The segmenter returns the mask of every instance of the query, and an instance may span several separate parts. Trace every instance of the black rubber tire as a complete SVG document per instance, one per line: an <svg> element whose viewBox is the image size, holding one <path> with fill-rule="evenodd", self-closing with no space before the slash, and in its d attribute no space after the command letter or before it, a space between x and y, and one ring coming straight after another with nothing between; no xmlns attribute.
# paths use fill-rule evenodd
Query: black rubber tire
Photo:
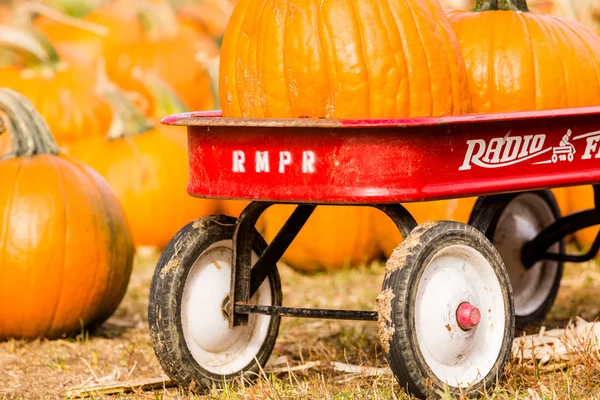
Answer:
<svg viewBox="0 0 600 400"><path fill-rule="evenodd" d="M247 382L256 379L260 370L267 362L271 354L277 338L281 317L271 317L268 333L255 359L237 373L223 376L208 371L198 364L187 347L182 329L181 318L181 300L186 279L196 259L211 245L222 240L232 240L237 219L227 216L220 215L201 218L187 225L175 235L163 252L156 266L150 289L148 312L148 320L151 338L156 356L165 373L172 379L189 389L200 391L214 387L219 388L240 378ZM276 266L272 267L268 276L272 298L272 305L281 306L282 302L281 282ZM253 241L253 251L260 255L268 247L263 237L255 229ZM171 265L177 265L174 269Z"/></svg>
<svg viewBox="0 0 600 400"><path fill-rule="evenodd" d="M559 289L563 274L564 262L558 262L556 275L554 277L551 290L542 304L534 311L525 315L519 315L515 313L515 325L517 329L522 330L529 326L542 324L554 304ZM513 201L518 197L526 194L539 196L548 206L552 212L555 220L559 220L562 216L557 202L553 193L549 190L534 191L519 193L513 193L508 196L505 203L501 206L491 220L487 236L490 241L494 244L494 236L498 222L507 207ZM471 220L478 209L485 206L485 199L480 197L475 204L471 216ZM559 240L559 254L565 254L565 239ZM508 269L510 267L505 264Z"/></svg>
<svg viewBox="0 0 600 400"><path fill-rule="evenodd" d="M498 279L503 295L505 314L505 329L501 349L491 371L479 382L466 390L448 386L453 396L461 396L473 397L495 385L497 380L502 374L510 356L514 337L514 312L511 289L507 274L501 259L494 247L484 235L472 226L452 221L422 223L414 229L407 239L398 246L388 261L381 294L378 299L379 318L378 322L379 334L383 348L386 352L390 367L401 387L414 396L421 398L439 398L438 390L443 391L445 385L433 372L426 362L417 339L415 325L415 312L418 284L424 271L435 254L448 245L461 244L479 251L491 265Z"/></svg>

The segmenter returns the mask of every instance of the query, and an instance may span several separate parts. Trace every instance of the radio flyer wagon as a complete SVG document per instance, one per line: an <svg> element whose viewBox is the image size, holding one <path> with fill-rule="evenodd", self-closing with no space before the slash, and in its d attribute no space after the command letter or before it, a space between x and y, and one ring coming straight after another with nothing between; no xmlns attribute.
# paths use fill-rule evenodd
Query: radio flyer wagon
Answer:
<svg viewBox="0 0 600 400"><path fill-rule="evenodd" d="M281 316L377 321L379 337L393 374L402 387L418 397L435 396L436 390L447 385L453 393L475 395L495 384L510 356L515 327L543 320L555 300L565 263L592 260L600 247L599 237L585 255L565 255L564 237L581 229L599 224L600 140L600 107L548 111L397 120L267 119L222 118L218 112L177 114L166 117L162 123L187 127L189 146L189 194L197 197L252 200L238 218L210 216L191 222L172 238L159 260L152 281L149 305L149 324L156 355L168 376L186 386L210 387L240 378L253 379L267 362L276 341ZM318 205L347 205L376 207L389 215L404 238L387 262L384 281L374 311L284 308L276 263ZM479 196L467 225L453 221L432 221L418 225L401 203L446 199ZM596 208L562 217L550 188L594 184ZM296 209L269 245L253 227L262 213L276 203L296 204Z"/></svg>

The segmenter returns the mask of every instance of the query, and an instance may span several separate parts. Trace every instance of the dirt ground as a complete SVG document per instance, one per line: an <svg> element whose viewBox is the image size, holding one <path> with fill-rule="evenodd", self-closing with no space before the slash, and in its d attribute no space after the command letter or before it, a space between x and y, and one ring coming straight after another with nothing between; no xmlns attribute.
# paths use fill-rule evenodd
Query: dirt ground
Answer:
<svg viewBox="0 0 600 400"><path fill-rule="evenodd" d="M54 341L40 340L28 343L18 341L0 342L0 399L48 399L87 396L91 398L145 399L190 398L243 399L344 399L409 398L398 386L390 373L378 342L376 323L289 319L283 320L276 346L264 376L252 387L229 387L198 396L160 380L165 378L155 358L147 327L147 299L151 278L158 254L137 257L128 292L117 312L98 331L91 333L83 332L75 337ZM529 361L512 361L501 384L488 399L530 399L600 398L600 356L597 351L572 348L567 369L540 367ZM374 309L384 273L383 262L335 273L307 276L295 272L283 264L280 269L285 306L364 309ZM578 316L590 322L600 316L600 269L595 262L567 266L556 304L544 325L548 329L564 327L571 317ZM155 382L154 389L129 391L108 395L96 390L132 381Z"/></svg>

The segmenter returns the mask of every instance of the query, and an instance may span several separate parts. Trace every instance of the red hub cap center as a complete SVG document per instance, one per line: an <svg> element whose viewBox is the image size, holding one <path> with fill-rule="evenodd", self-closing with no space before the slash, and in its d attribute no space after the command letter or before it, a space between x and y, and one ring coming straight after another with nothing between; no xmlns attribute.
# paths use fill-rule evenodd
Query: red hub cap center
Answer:
<svg viewBox="0 0 600 400"><path fill-rule="evenodd" d="M477 307L469 303L463 303L458 306L457 312L457 322L461 329L465 330L469 330L476 327L479 323L481 318L480 311Z"/></svg>

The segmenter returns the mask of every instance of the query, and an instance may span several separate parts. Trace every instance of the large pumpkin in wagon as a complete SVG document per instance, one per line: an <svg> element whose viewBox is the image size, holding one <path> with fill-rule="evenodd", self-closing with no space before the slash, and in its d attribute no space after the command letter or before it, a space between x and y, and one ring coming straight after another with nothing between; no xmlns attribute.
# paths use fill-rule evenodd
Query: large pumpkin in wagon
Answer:
<svg viewBox="0 0 600 400"><path fill-rule="evenodd" d="M576 21L558 16L530 13L526 0L478 0L474 12L461 10L448 10L447 14L461 46L468 74L472 112L492 112L524 111L600 105L600 76L597 69L600 64L600 37L591 29ZM592 189L568 188L555 191L562 213L577 211L586 205L593 206ZM581 245L590 245L598 228L590 228L574 234Z"/></svg>
<svg viewBox="0 0 600 400"><path fill-rule="evenodd" d="M264 0L241 0L234 9L222 43L219 94L223 115L229 117L297 118L301 116L335 118L377 118L442 116L469 112L469 104L466 73L458 44L444 13L437 1L400 0L391 2L369 0L357 2L343 1L308 2L297 0L268 1ZM376 251L373 241L372 210L367 211L353 207L335 208L318 207L283 258L300 269L315 269L319 264L326 269L339 268L347 262L372 259ZM277 205L265 212L266 238L271 238L290 213L289 207ZM319 234L316 241L313 233Z"/></svg>
<svg viewBox="0 0 600 400"><path fill-rule="evenodd" d="M133 248L131 235L121 206L104 179L85 165L59 152L45 122L26 99L12 90L0 89L0 111L4 114L14 145L14 151L0 159L0 247L2 254L0 260L0 340L11 338L32 339L38 337L54 338L78 332L88 325L102 322L112 314L124 296L130 277L133 261Z"/></svg>

